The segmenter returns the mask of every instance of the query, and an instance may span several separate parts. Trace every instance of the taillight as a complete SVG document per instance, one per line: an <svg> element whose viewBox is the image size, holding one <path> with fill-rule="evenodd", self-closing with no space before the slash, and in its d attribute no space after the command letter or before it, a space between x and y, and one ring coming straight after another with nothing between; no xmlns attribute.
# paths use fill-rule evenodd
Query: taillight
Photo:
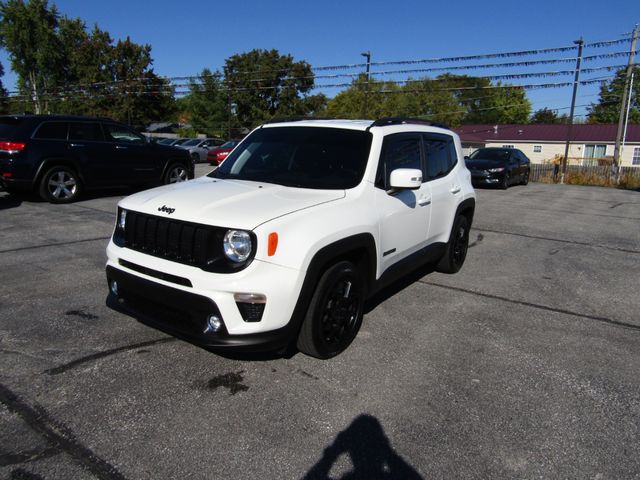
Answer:
<svg viewBox="0 0 640 480"><path fill-rule="evenodd" d="M16 153L22 151L26 147L26 143L14 142L4 141L0 141L0 151L3 151L11 153Z"/></svg>

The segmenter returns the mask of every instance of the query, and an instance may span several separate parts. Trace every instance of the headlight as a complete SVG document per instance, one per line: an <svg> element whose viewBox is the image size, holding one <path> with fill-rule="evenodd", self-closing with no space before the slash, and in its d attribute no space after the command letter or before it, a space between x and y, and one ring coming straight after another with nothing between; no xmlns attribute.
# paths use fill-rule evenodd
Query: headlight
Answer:
<svg viewBox="0 0 640 480"><path fill-rule="evenodd" d="M494 168L486 170L491 173L495 173L504 171L505 169L504 167L500 167L498 168Z"/></svg>
<svg viewBox="0 0 640 480"><path fill-rule="evenodd" d="M234 262L240 263L246 261L252 253L252 243L251 238L248 232L239 230L228 230L224 236L223 244L225 255Z"/></svg>
<svg viewBox="0 0 640 480"><path fill-rule="evenodd" d="M125 230L126 222L126 217L127 211L124 209L120 209L117 224L117 228L123 231Z"/></svg>

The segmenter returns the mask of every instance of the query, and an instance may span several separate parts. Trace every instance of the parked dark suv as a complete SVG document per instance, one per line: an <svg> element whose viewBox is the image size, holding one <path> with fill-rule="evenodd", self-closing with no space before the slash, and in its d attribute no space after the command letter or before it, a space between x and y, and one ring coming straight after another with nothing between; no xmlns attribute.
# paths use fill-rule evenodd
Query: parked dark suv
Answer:
<svg viewBox="0 0 640 480"><path fill-rule="evenodd" d="M469 157L465 157L465 162L472 175L472 182L474 186L493 185L506 189L513 184L528 184L530 173L530 161L526 155L518 149L510 148L480 148L472 153Z"/></svg>
<svg viewBox="0 0 640 480"><path fill-rule="evenodd" d="M0 116L0 185L10 192L22 192L37 191L44 200L54 203L67 203L76 200L84 189L105 187L172 183L194 178L193 165L185 150L152 142L126 125L104 118L45 115L17 115L13 116Z"/></svg>

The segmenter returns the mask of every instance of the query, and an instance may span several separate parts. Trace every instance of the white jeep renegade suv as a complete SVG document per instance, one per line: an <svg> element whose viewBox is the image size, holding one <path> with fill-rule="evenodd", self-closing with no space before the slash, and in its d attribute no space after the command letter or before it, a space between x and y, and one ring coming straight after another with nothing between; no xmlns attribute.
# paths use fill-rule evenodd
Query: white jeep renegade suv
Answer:
<svg viewBox="0 0 640 480"><path fill-rule="evenodd" d="M384 285L424 263L434 263L440 272L457 273L465 259L475 205L475 194L464 161L458 136L449 130L410 119L388 118L375 121L325 120L289 120L265 124L248 135L216 170L201 178L144 191L125 198L119 203L115 231L107 249L107 272L111 305L167 332L203 346L221 349L275 350L295 344L300 351L319 358L329 358L343 351L356 336L362 321L365 300Z"/></svg>

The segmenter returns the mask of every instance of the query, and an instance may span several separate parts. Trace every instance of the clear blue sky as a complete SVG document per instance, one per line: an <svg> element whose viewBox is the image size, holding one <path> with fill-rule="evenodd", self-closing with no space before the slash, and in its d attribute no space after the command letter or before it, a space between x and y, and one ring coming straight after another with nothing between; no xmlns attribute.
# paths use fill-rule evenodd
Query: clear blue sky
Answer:
<svg viewBox="0 0 640 480"><path fill-rule="evenodd" d="M640 5L635 0L537 1L440 1L372 0L367 2L283 0L275 2L253 0L220 2L197 0L168 1L164 0L56 0L55 3L62 14L83 19L89 28L96 23L116 39L128 36L135 42L151 44L156 74L169 77L195 75L204 68L221 69L227 57L256 48L274 49L310 63L313 67L360 63L365 59L359 54L370 49L373 62L406 60L540 49L571 45L572 41L582 36L587 43L621 38L621 34L631 31L640 20ZM542 107L561 108L570 106L571 88L528 91L534 110ZM457 72L478 75L569 70L576 65L568 63L496 71ZM597 86L580 88L577 105L596 102ZM5 52L0 52L0 59L6 70L3 82L10 91L16 81ZM571 76L507 81L517 84L573 81ZM588 67L622 64L627 60L618 58L589 63ZM589 50L588 55L630 49L627 43L606 49ZM475 64L524 60L519 58L476 60ZM611 74L606 72L583 75L583 79ZM323 79L316 83L348 82L348 79L331 80ZM547 57L558 58L576 55L569 52ZM339 90L326 88L325 93L332 97ZM586 109L580 106L576 112L583 115ZM373 71L392 68L374 66ZM428 67L433 65L418 65L410 68Z"/></svg>

